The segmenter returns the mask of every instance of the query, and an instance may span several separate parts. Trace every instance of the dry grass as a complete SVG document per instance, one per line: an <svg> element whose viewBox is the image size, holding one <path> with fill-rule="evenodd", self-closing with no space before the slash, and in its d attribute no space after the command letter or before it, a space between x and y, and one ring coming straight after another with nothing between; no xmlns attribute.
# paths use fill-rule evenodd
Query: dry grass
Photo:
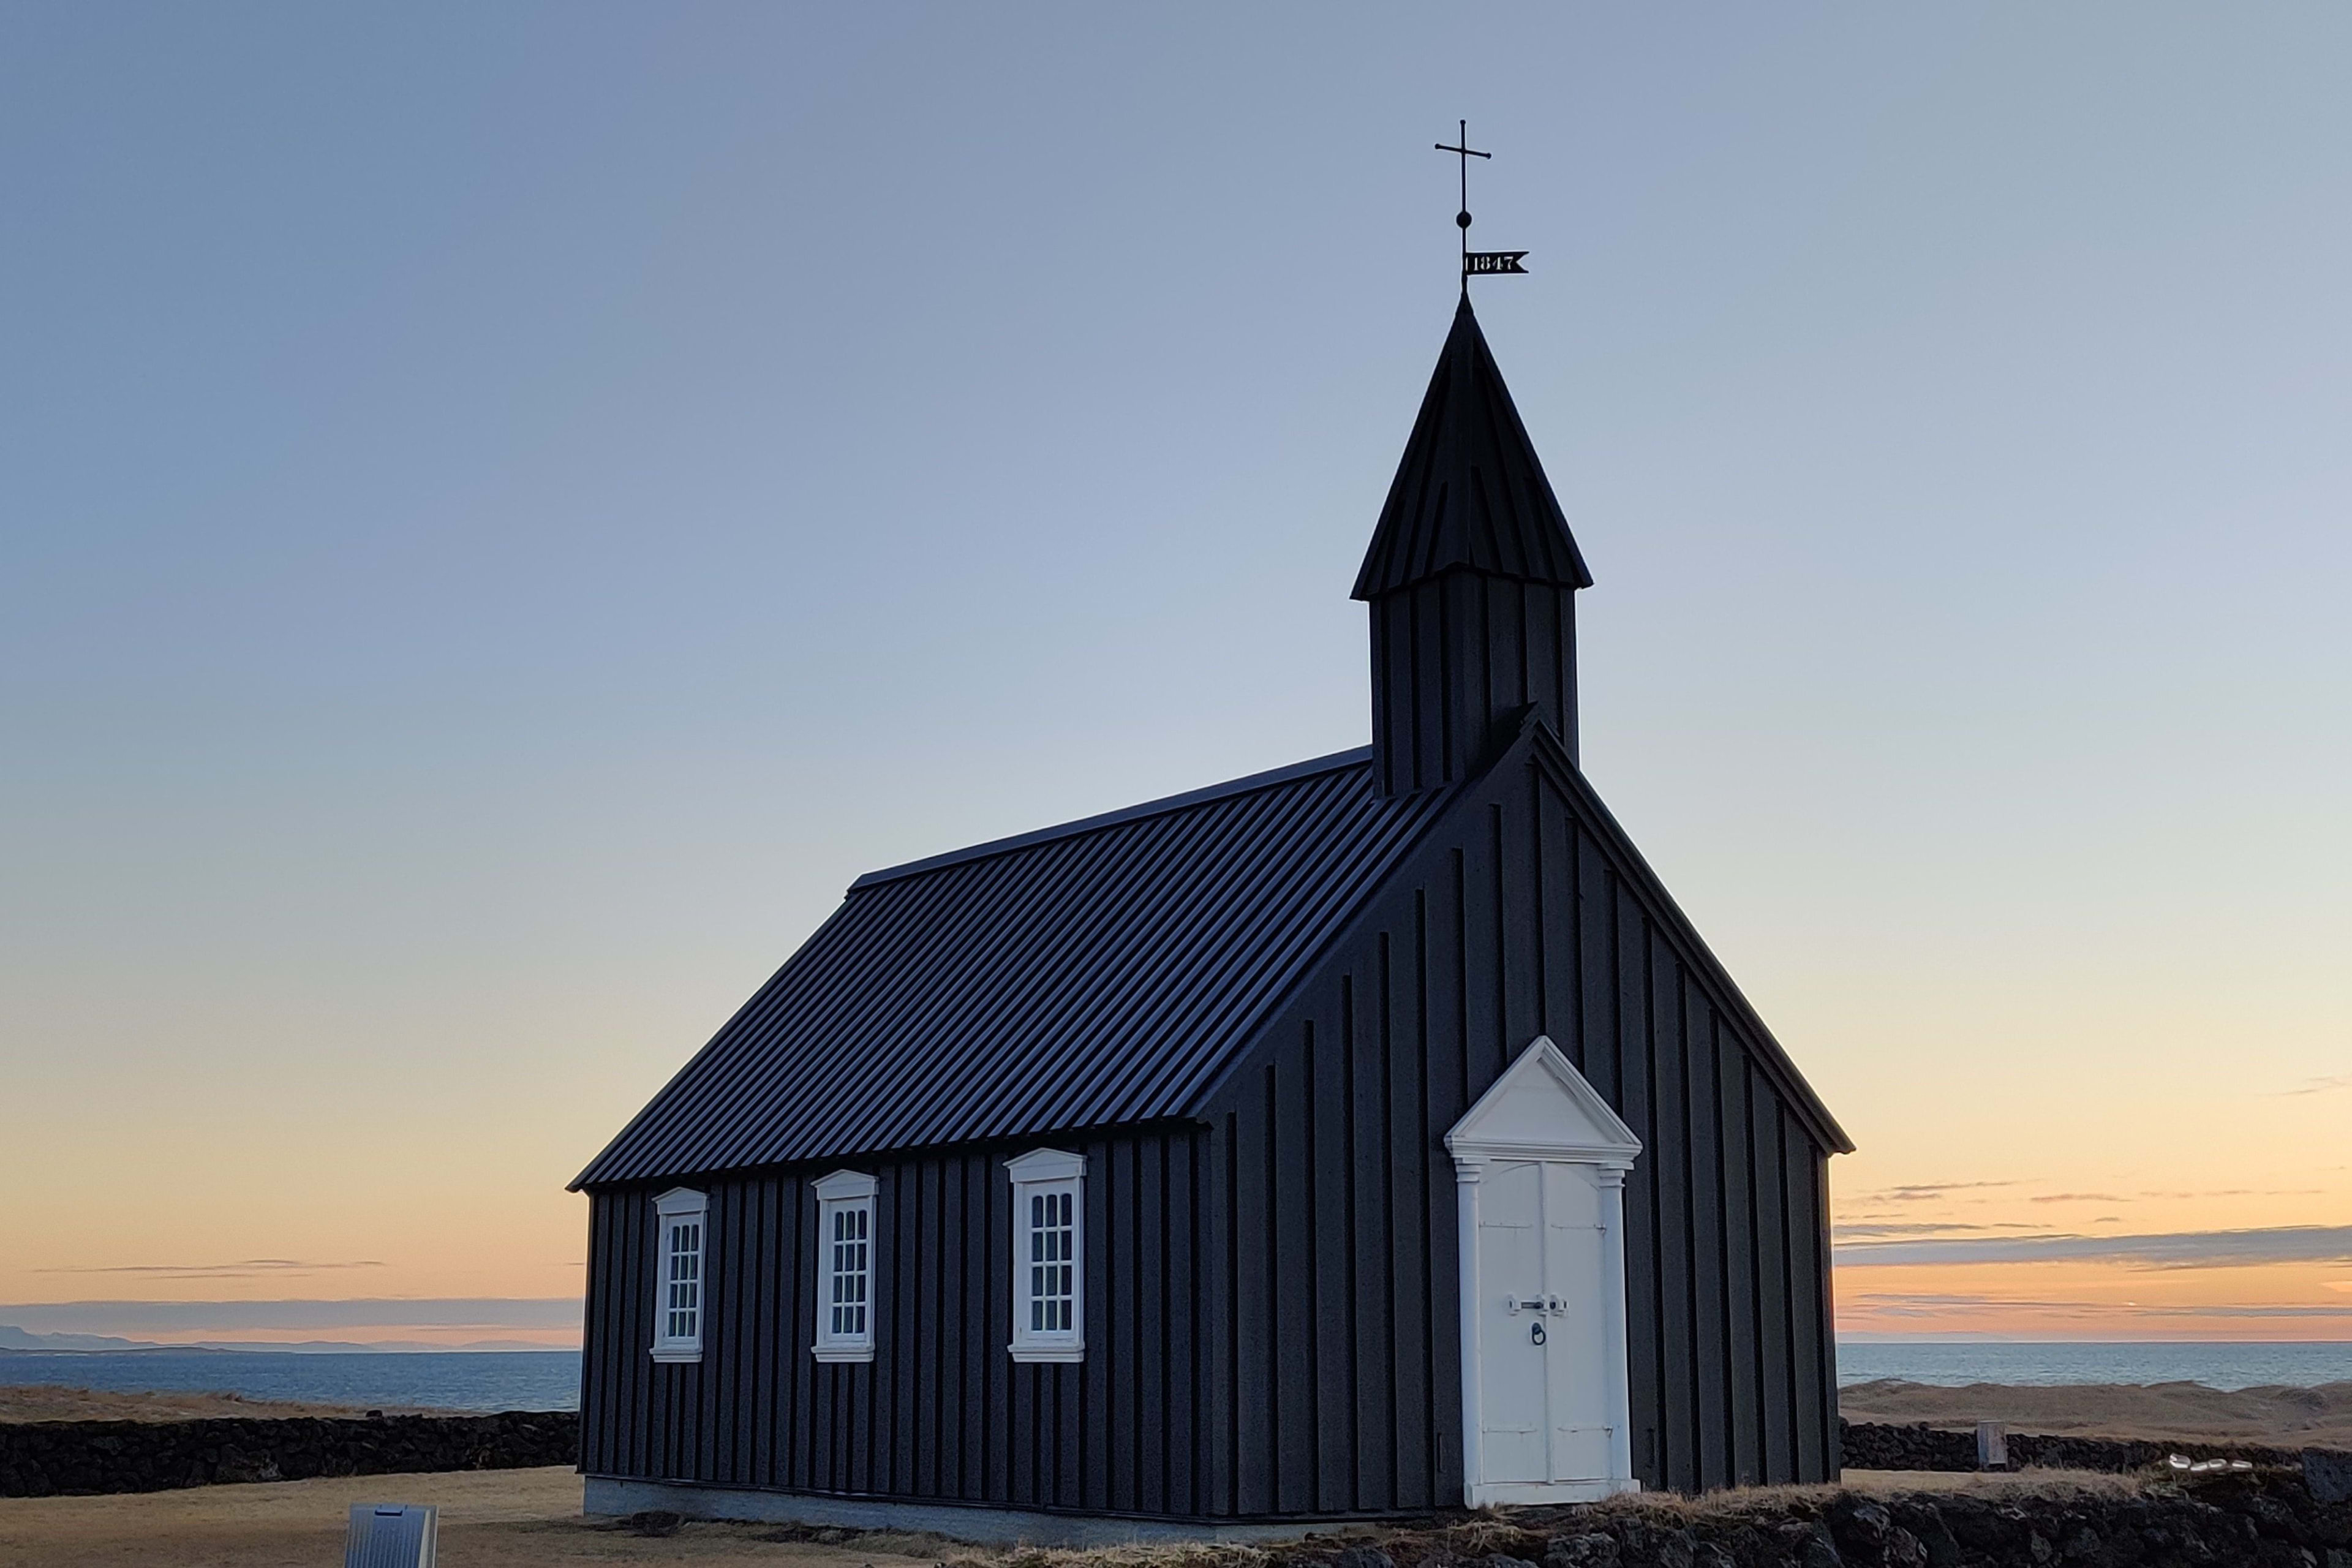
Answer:
<svg viewBox="0 0 2352 1568"><path fill-rule="evenodd" d="M2309 1387L2265 1386L2227 1392L2183 1381L2144 1385L2074 1385L2043 1387L1985 1384L1945 1388L1885 1378L1841 1389L1841 1409L1848 1419L1929 1425L1967 1430L1979 1420L2003 1420L2014 1430L2044 1434L2218 1444L2235 1442L2283 1447L2308 1446L2352 1447L2352 1382Z"/></svg>
<svg viewBox="0 0 2352 1568"><path fill-rule="evenodd" d="M445 1568L554 1568L573 1564L697 1564L706 1568L924 1568L941 1555L937 1542L903 1556L918 1537L870 1535L831 1543L790 1539L774 1526L690 1523L673 1537L647 1539L581 1516L582 1479L569 1468L330 1479L208 1488L131 1496L0 1500L0 1568L310 1568L341 1561L349 1510L353 1503L393 1501L436 1505L441 1510L439 1561Z"/></svg>
<svg viewBox="0 0 2352 1568"><path fill-rule="evenodd" d="M1527 1551L1528 1536L1590 1529L1594 1516L1644 1519L1665 1528L1681 1528L1701 1520L1726 1521L1784 1515L1792 1502L1823 1506L1843 1489L1881 1494L1929 1491L2042 1497L2126 1496L2141 1488L2140 1478L2075 1471L2030 1469L2006 1474L1850 1471L1843 1486L1786 1486L1720 1491L1692 1497L1666 1494L1630 1495L1577 1509L1572 1525L1560 1509L1497 1508L1450 1522L1393 1528L1369 1526L1306 1538L1308 1546L1360 1541L1382 1547L1402 1568L1434 1562L1473 1562L1498 1552L1515 1556ZM1008 1552L961 1546L942 1554L944 1568L1263 1568L1272 1561L1297 1557L1289 1548L1207 1543L1076 1549L1015 1548Z"/></svg>
<svg viewBox="0 0 2352 1568"><path fill-rule="evenodd" d="M673 1536L648 1539L580 1515L581 1481L569 1468L340 1479L208 1488L129 1497L0 1500L0 1568L46 1568L49 1563L131 1568L168 1561L179 1568L304 1568L335 1560L352 1503L404 1500L442 1508L441 1560L447 1568L537 1568L541 1565L688 1563L719 1568L1265 1568L1283 1549L1211 1543L1078 1550L971 1547L928 1535L690 1521ZM1888 1382L1845 1391L1849 1415L1963 1426L1979 1418L2007 1419L2021 1429L2189 1440L2352 1443L2352 1385L2222 1393L2191 1384L2095 1389L1934 1388ZM221 1394L111 1394L61 1388L0 1389L0 1419L121 1418L159 1420L215 1415L345 1415L339 1407L276 1404ZM1559 1510L1520 1508L1405 1528L1339 1531L1381 1545L1402 1568L1477 1558L1574 1525ZM2122 1496L2145 1484L2135 1477L2031 1469L2015 1475L1849 1471L1846 1487L1875 1493L1961 1490L1999 1495ZM1838 1489L1811 1486L1720 1492L1692 1498L1642 1494L1595 1506L1608 1516L1646 1518L1675 1528L1706 1519L1733 1522L1828 1500Z"/></svg>
<svg viewBox="0 0 2352 1568"><path fill-rule="evenodd" d="M128 1420L160 1422L219 1417L364 1416L364 1408L254 1399L232 1393L111 1392L58 1385L0 1385L0 1422L90 1420Z"/></svg>
<svg viewBox="0 0 2352 1568"><path fill-rule="evenodd" d="M1238 1544L1158 1545L1076 1550L975 1547L930 1535L694 1521L667 1537L639 1537L612 1521L581 1517L581 1479L567 1468L333 1479L111 1497L0 1500L0 1568L142 1568L165 1561L179 1568L310 1568L337 1560L349 1508L355 1502L432 1503L441 1510L440 1560L446 1568L561 1568L572 1564L694 1564L703 1568L1265 1568L1281 1551ZM1340 1534L1380 1543L1404 1568L1438 1561L1469 1561L1571 1525L1559 1510L1500 1510L1415 1529L1367 1529ZM1721 1492L1694 1499L1653 1495L1619 1499L1596 1508L1677 1528L1701 1519L1738 1520L1829 1499L1837 1489L1815 1486ZM2141 1484L2129 1477L2029 1471L2015 1476L1854 1474L1849 1482L1873 1491L1959 1489L2021 1494L2123 1494Z"/></svg>

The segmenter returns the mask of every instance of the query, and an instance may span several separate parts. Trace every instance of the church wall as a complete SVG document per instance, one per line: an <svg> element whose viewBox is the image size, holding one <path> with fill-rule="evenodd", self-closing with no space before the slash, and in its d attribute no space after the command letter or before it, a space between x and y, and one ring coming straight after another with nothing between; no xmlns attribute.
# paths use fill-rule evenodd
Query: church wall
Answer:
<svg viewBox="0 0 2352 1568"><path fill-rule="evenodd" d="M1204 1109L1205 1121L1041 1142L1087 1153L1087 1359L1076 1366L1011 1362L1008 1157L1035 1145L971 1147L711 1179L704 1360L686 1366L653 1363L652 1187L593 1191L583 1399L583 1462L591 1474L1003 1506L1226 1519L1403 1512L1458 1502L1462 1468L1454 1174L1443 1136L1535 1035L1549 1034L1644 1142L1626 1188L1633 1459L1645 1486L1677 1489L1828 1478L1836 1468L1824 1152L1744 1012L1587 788L1528 735L1447 816L1280 1011ZM844 1163L878 1176L876 1361L820 1364L812 1358L815 1203L807 1184Z"/></svg>
<svg viewBox="0 0 2352 1568"><path fill-rule="evenodd" d="M647 1353L654 1333L654 1188L593 1191L583 1411L583 1468L594 1475L1045 1509L1185 1514L1204 1512L1210 1440L1197 1414L1205 1401L1204 1130L1190 1124L1041 1142L1087 1155L1086 1361L1072 1365L1011 1361L1011 1193L1003 1161L1037 1144L938 1151L898 1160L846 1162L685 1183L708 1192L707 1315L699 1363L656 1364ZM813 1357L816 1205L809 1183L845 1165L878 1177L874 1292L877 1349L871 1363L818 1363Z"/></svg>
<svg viewBox="0 0 2352 1568"><path fill-rule="evenodd" d="M1234 1323L1238 1344L1222 1392L1243 1414L1218 1474L1220 1508L1244 1514L1404 1510L1459 1501L1462 1464L1454 1175L1443 1136L1532 1037L1548 1033L1643 1140L1626 1191L1633 1468L1646 1487L1677 1489L1824 1479L1835 1472L1833 1349L1829 1335L1825 1149L1795 1113L1740 1014L1597 806L1535 765L1524 741L1406 867L1274 1026L1215 1105L1209 1158L1231 1192L1263 1199L1235 1206L1228 1267L1211 1315Z"/></svg>

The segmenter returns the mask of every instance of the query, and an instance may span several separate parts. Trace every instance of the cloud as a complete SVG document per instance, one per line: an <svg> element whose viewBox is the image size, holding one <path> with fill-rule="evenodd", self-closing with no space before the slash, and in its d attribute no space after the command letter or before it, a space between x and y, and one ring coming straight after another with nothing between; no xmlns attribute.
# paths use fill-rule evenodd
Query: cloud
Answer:
<svg viewBox="0 0 2352 1568"><path fill-rule="evenodd" d="M2269 1097L2294 1097L2329 1092L2352 1087L2352 1074L2314 1077L2307 1079L2299 1087L2273 1092Z"/></svg>
<svg viewBox="0 0 2352 1568"><path fill-rule="evenodd" d="M2144 1268L2170 1269L2237 1267L2300 1262L2352 1262L2352 1226L2294 1226L2095 1237L2068 1234L2032 1237L1927 1238L1847 1243L1833 1249L1834 1262L1846 1268L1931 1264L2078 1261L2114 1262Z"/></svg>
<svg viewBox="0 0 2352 1568"><path fill-rule="evenodd" d="M2138 1196L2171 1199L2192 1199L2252 1195L2270 1196L2280 1195L2318 1195L2327 1189L2210 1189L2199 1191L2160 1190L2144 1190Z"/></svg>
<svg viewBox="0 0 2352 1568"><path fill-rule="evenodd" d="M1856 1203L1913 1203L1937 1201L1954 1192L2013 1186L2019 1184L2012 1180L1911 1184L1857 1194Z"/></svg>
<svg viewBox="0 0 2352 1568"><path fill-rule="evenodd" d="M2076 1202L2124 1203L2129 1200L2118 1194L2090 1193L2063 1193L2031 1197L2028 1201L2034 1204L2045 1204Z"/></svg>
<svg viewBox="0 0 2352 1568"><path fill-rule="evenodd" d="M201 1334L261 1330L299 1331L362 1328L457 1328L489 1331L580 1328L583 1304L578 1297L539 1299L393 1299L135 1301L104 1300L0 1305L0 1321L26 1331L116 1334Z"/></svg>
<svg viewBox="0 0 2352 1568"><path fill-rule="evenodd" d="M2240 1320L2352 1321L2352 1304L2237 1304L2170 1306L2123 1301L2024 1299L1968 1292L1861 1292L1844 1305L1861 1315L1906 1318L1934 1318L1958 1312L2016 1310L2144 1318L2217 1318Z"/></svg>
<svg viewBox="0 0 2352 1568"><path fill-rule="evenodd" d="M31 1272L55 1274L136 1275L184 1279L222 1279L285 1277L325 1271L383 1268L386 1266L379 1260L317 1261L263 1258L210 1265L125 1265L48 1268L36 1269Z"/></svg>
<svg viewBox="0 0 2352 1568"><path fill-rule="evenodd" d="M1998 1230L2035 1228L2021 1222L1996 1222L1989 1224L1976 1224L1958 1222L1874 1222L1840 1224L1834 1226L1834 1235L1841 1239L1851 1237L1892 1238L1967 1232L1979 1233Z"/></svg>

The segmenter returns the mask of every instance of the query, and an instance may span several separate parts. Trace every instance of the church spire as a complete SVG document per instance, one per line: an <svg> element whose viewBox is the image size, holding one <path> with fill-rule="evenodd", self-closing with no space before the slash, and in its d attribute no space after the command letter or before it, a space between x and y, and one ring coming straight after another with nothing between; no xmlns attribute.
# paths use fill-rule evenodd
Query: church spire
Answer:
<svg viewBox="0 0 2352 1568"><path fill-rule="evenodd" d="M1573 594L1592 581L1465 295L1433 376L1351 595L1371 605L1375 752L1382 793L1395 795L1449 783L1477 769L1530 705L1575 754L1576 713Z"/></svg>

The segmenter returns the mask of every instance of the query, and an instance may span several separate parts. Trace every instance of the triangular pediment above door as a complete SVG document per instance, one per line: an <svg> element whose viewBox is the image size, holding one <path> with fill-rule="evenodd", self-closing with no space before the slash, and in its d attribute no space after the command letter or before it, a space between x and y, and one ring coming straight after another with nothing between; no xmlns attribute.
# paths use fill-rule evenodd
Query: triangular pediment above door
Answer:
<svg viewBox="0 0 2352 1568"><path fill-rule="evenodd" d="M1457 1157L1543 1158L1585 1161L1620 1166L1629 1166L1641 1149L1640 1140L1548 1037L1538 1037L1445 1136L1446 1147Z"/></svg>

